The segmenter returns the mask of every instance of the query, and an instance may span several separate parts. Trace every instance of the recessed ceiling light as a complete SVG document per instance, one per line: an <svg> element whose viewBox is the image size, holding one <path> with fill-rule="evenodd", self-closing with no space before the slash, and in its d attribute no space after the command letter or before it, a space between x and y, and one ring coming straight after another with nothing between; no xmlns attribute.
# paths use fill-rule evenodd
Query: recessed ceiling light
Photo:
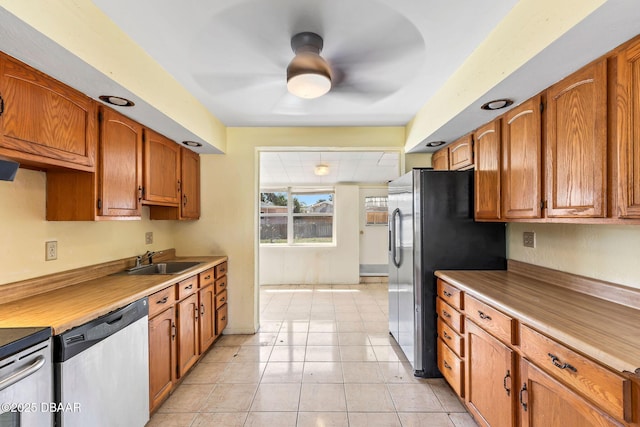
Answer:
<svg viewBox="0 0 640 427"><path fill-rule="evenodd" d="M130 107L135 105L134 102L125 98L116 96L112 96L102 95L103 96L99 96L99 99L103 101L112 105L114 105L122 107Z"/></svg>
<svg viewBox="0 0 640 427"><path fill-rule="evenodd" d="M509 99L500 99L496 100L493 100L486 103L481 106L481 109L490 111L505 108L513 104L513 101Z"/></svg>
<svg viewBox="0 0 640 427"><path fill-rule="evenodd" d="M426 143L426 146L429 147L437 147L445 144L447 142L443 141L433 141Z"/></svg>
<svg viewBox="0 0 640 427"><path fill-rule="evenodd" d="M194 141L182 141L183 144L190 147L202 147L202 143Z"/></svg>

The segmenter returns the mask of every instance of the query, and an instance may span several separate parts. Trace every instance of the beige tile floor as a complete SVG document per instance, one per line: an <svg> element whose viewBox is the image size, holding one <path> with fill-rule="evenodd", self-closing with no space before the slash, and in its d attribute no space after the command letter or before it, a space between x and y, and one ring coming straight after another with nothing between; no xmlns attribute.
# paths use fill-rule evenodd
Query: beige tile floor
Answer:
<svg viewBox="0 0 640 427"><path fill-rule="evenodd" d="M440 379L423 379L414 377L405 357L388 334L388 313L387 286L378 284L347 286L262 286L260 292L261 324L260 332L254 335L224 335L208 352L151 419L148 426L200 427L207 426L225 427L242 426L278 427L337 426L362 427L384 426L473 427L477 426L445 382Z"/></svg>

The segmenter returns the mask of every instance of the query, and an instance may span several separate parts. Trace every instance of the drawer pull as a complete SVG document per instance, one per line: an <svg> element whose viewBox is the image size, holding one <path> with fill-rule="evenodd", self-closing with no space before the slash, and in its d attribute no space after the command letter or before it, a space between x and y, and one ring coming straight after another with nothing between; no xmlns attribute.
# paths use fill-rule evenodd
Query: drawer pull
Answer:
<svg viewBox="0 0 640 427"><path fill-rule="evenodd" d="M492 320L492 318L490 316L479 310L478 311L479 317L483 320Z"/></svg>
<svg viewBox="0 0 640 427"><path fill-rule="evenodd" d="M204 276L206 277L203 279L208 280L211 278L211 275L206 275L208 276Z"/></svg>
<svg viewBox="0 0 640 427"><path fill-rule="evenodd" d="M443 334L444 338L449 339L447 340L451 340L453 338L447 334L446 331L443 331Z"/></svg>
<svg viewBox="0 0 640 427"><path fill-rule="evenodd" d="M451 318L451 315L447 312L444 310L442 312L443 316L447 318Z"/></svg>
<svg viewBox="0 0 640 427"><path fill-rule="evenodd" d="M225 321L226 320L226 316L223 316L221 319L221 321Z"/></svg>
<svg viewBox="0 0 640 427"><path fill-rule="evenodd" d="M510 396L511 386L511 377L510 372L508 369L507 372L503 380L503 386L507 394L507 396Z"/></svg>
<svg viewBox="0 0 640 427"><path fill-rule="evenodd" d="M449 297L450 297L453 295L445 290L443 290L443 292L444 296Z"/></svg>
<svg viewBox="0 0 640 427"><path fill-rule="evenodd" d="M573 366L567 363L560 363L560 362L559 358L551 353L548 353L549 358L550 357L552 364L560 369L567 369L575 373L577 372L577 369Z"/></svg>
<svg viewBox="0 0 640 427"><path fill-rule="evenodd" d="M223 297L220 299L220 302L225 302L226 299Z"/></svg>
<svg viewBox="0 0 640 427"><path fill-rule="evenodd" d="M527 391L526 383L524 383L520 391L519 396L519 400L522 407L524 411L527 411L527 402L523 400L523 395L528 392ZM528 393L527 396L526 400L528 400Z"/></svg>
<svg viewBox="0 0 640 427"><path fill-rule="evenodd" d="M446 361L443 361L444 366L445 368L450 370L452 369Z"/></svg>
<svg viewBox="0 0 640 427"><path fill-rule="evenodd" d="M189 284L191 285L185 287L184 289L187 290L189 290L193 288L193 284Z"/></svg>
<svg viewBox="0 0 640 427"><path fill-rule="evenodd" d="M166 296L161 299L157 301L156 300L156 304L163 304L167 302L168 301L168 297Z"/></svg>

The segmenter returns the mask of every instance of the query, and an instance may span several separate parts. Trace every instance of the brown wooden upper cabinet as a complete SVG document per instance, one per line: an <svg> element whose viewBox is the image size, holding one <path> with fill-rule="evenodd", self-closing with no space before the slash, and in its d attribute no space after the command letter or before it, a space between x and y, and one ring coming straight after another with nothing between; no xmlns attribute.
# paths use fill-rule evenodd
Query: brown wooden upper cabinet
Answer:
<svg viewBox="0 0 640 427"><path fill-rule="evenodd" d="M540 96L535 96L507 113L503 118L502 181L502 215L504 219L529 218L541 218L541 100Z"/></svg>
<svg viewBox="0 0 640 427"><path fill-rule="evenodd" d="M607 92L606 59L601 59L564 79L547 90L545 174L546 178L546 217L604 217L606 213L607 161Z"/></svg>
<svg viewBox="0 0 640 427"><path fill-rule="evenodd" d="M200 158L199 154L183 147L181 149L181 188L182 192L180 208L180 219L199 219L200 215Z"/></svg>
<svg viewBox="0 0 640 427"><path fill-rule="evenodd" d="M454 142L448 147L449 157L449 170L463 170L473 168L474 164L473 157L473 137L471 133Z"/></svg>
<svg viewBox="0 0 640 427"><path fill-rule="evenodd" d="M180 182L179 178L180 164L180 147L173 141L149 129L144 129L144 189L143 204L154 204L166 206L178 206L180 199Z"/></svg>
<svg viewBox="0 0 640 427"><path fill-rule="evenodd" d="M43 168L60 167L94 172L97 134L96 121L96 105L94 101L77 91L38 71L0 52L0 154L24 164Z"/></svg>
<svg viewBox="0 0 640 427"><path fill-rule="evenodd" d="M97 166L97 173L88 173L65 169L48 170L47 175L47 220L67 221L76 220L88 221L106 219L141 218L142 180L142 125L107 107L100 107L99 152Z"/></svg>
<svg viewBox="0 0 640 427"><path fill-rule="evenodd" d="M617 60L617 126L618 167L617 216L624 218L640 218L640 39L619 53Z"/></svg>
<svg viewBox="0 0 640 427"><path fill-rule="evenodd" d="M434 170L449 170L449 150L447 146L433 153L432 158L432 166Z"/></svg>
<svg viewBox="0 0 640 427"><path fill-rule="evenodd" d="M501 146L502 142L501 137L501 119L489 123L478 129L475 133L474 141L475 175L475 220L501 220Z"/></svg>

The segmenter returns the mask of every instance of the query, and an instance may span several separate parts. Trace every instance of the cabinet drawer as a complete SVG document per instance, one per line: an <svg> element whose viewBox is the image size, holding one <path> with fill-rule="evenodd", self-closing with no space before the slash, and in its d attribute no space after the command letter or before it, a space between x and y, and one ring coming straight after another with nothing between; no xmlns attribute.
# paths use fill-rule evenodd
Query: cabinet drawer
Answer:
<svg viewBox="0 0 640 427"><path fill-rule="evenodd" d="M458 310L462 310L464 308L463 293L462 291L451 285L438 277L437 284L437 295L441 298L454 308Z"/></svg>
<svg viewBox="0 0 640 427"><path fill-rule="evenodd" d="M464 362L458 357L455 354L442 340L438 339L437 347L438 357L438 367L444 377L458 395L458 396L463 397L464 383Z"/></svg>
<svg viewBox="0 0 640 427"><path fill-rule="evenodd" d="M215 278L217 279L227 274L227 262L224 262L220 264L215 266Z"/></svg>
<svg viewBox="0 0 640 427"><path fill-rule="evenodd" d="M583 395L608 413L619 419L629 421L631 417L630 390L631 384L628 380L526 326L521 325L521 348L525 357L551 375Z"/></svg>
<svg viewBox="0 0 640 427"><path fill-rule="evenodd" d="M227 302L227 291L225 290L215 296L215 301L216 309L218 309Z"/></svg>
<svg viewBox="0 0 640 427"><path fill-rule="evenodd" d="M214 268L210 268L212 269L205 270L204 272L199 273L199 286L200 288L204 288L209 285L213 283L214 283Z"/></svg>
<svg viewBox="0 0 640 427"><path fill-rule="evenodd" d="M181 300L186 297L192 294L197 290L198 284L198 276L194 276L177 283L178 289L178 300Z"/></svg>
<svg viewBox="0 0 640 427"><path fill-rule="evenodd" d="M460 335L452 328L448 325L440 318L437 324L438 335L448 347L452 349L459 357L464 357L464 338Z"/></svg>
<svg viewBox="0 0 640 427"><path fill-rule="evenodd" d="M463 332L463 328L464 320L463 315L461 314L441 299L436 297L436 307L438 316L447 324L453 328L456 332L461 333Z"/></svg>
<svg viewBox="0 0 640 427"><path fill-rule="evenodd" d="M224 304L223 306L216 310L216 335L220 335L227 324L227 309L228 305Z"/></svg>
<svg viewBox="0 0 640 427"><path fill-rule="evenodd" d="M161 312L172 305L175 301L175 286L170 286L149 296L148 300L149 302L149 310L148 317L150 318L157 314Z"/></svg>
<svg viewBox="0 0 640 427"><path fill-rule="evenodd" d="M215 293L217 294L226 289L227 287L227 277L225 276L221 278L216 280L215 283Z"/></svg>
<svg viewBox="0 0 640 427"><path fill-rule="evenodd" d="M465 301L465 313L468 319L473 321L482 328L489 332L496 337L506 343L515 344L514 335L514 319L506 315L484 303L467 295Z"/></svg>

